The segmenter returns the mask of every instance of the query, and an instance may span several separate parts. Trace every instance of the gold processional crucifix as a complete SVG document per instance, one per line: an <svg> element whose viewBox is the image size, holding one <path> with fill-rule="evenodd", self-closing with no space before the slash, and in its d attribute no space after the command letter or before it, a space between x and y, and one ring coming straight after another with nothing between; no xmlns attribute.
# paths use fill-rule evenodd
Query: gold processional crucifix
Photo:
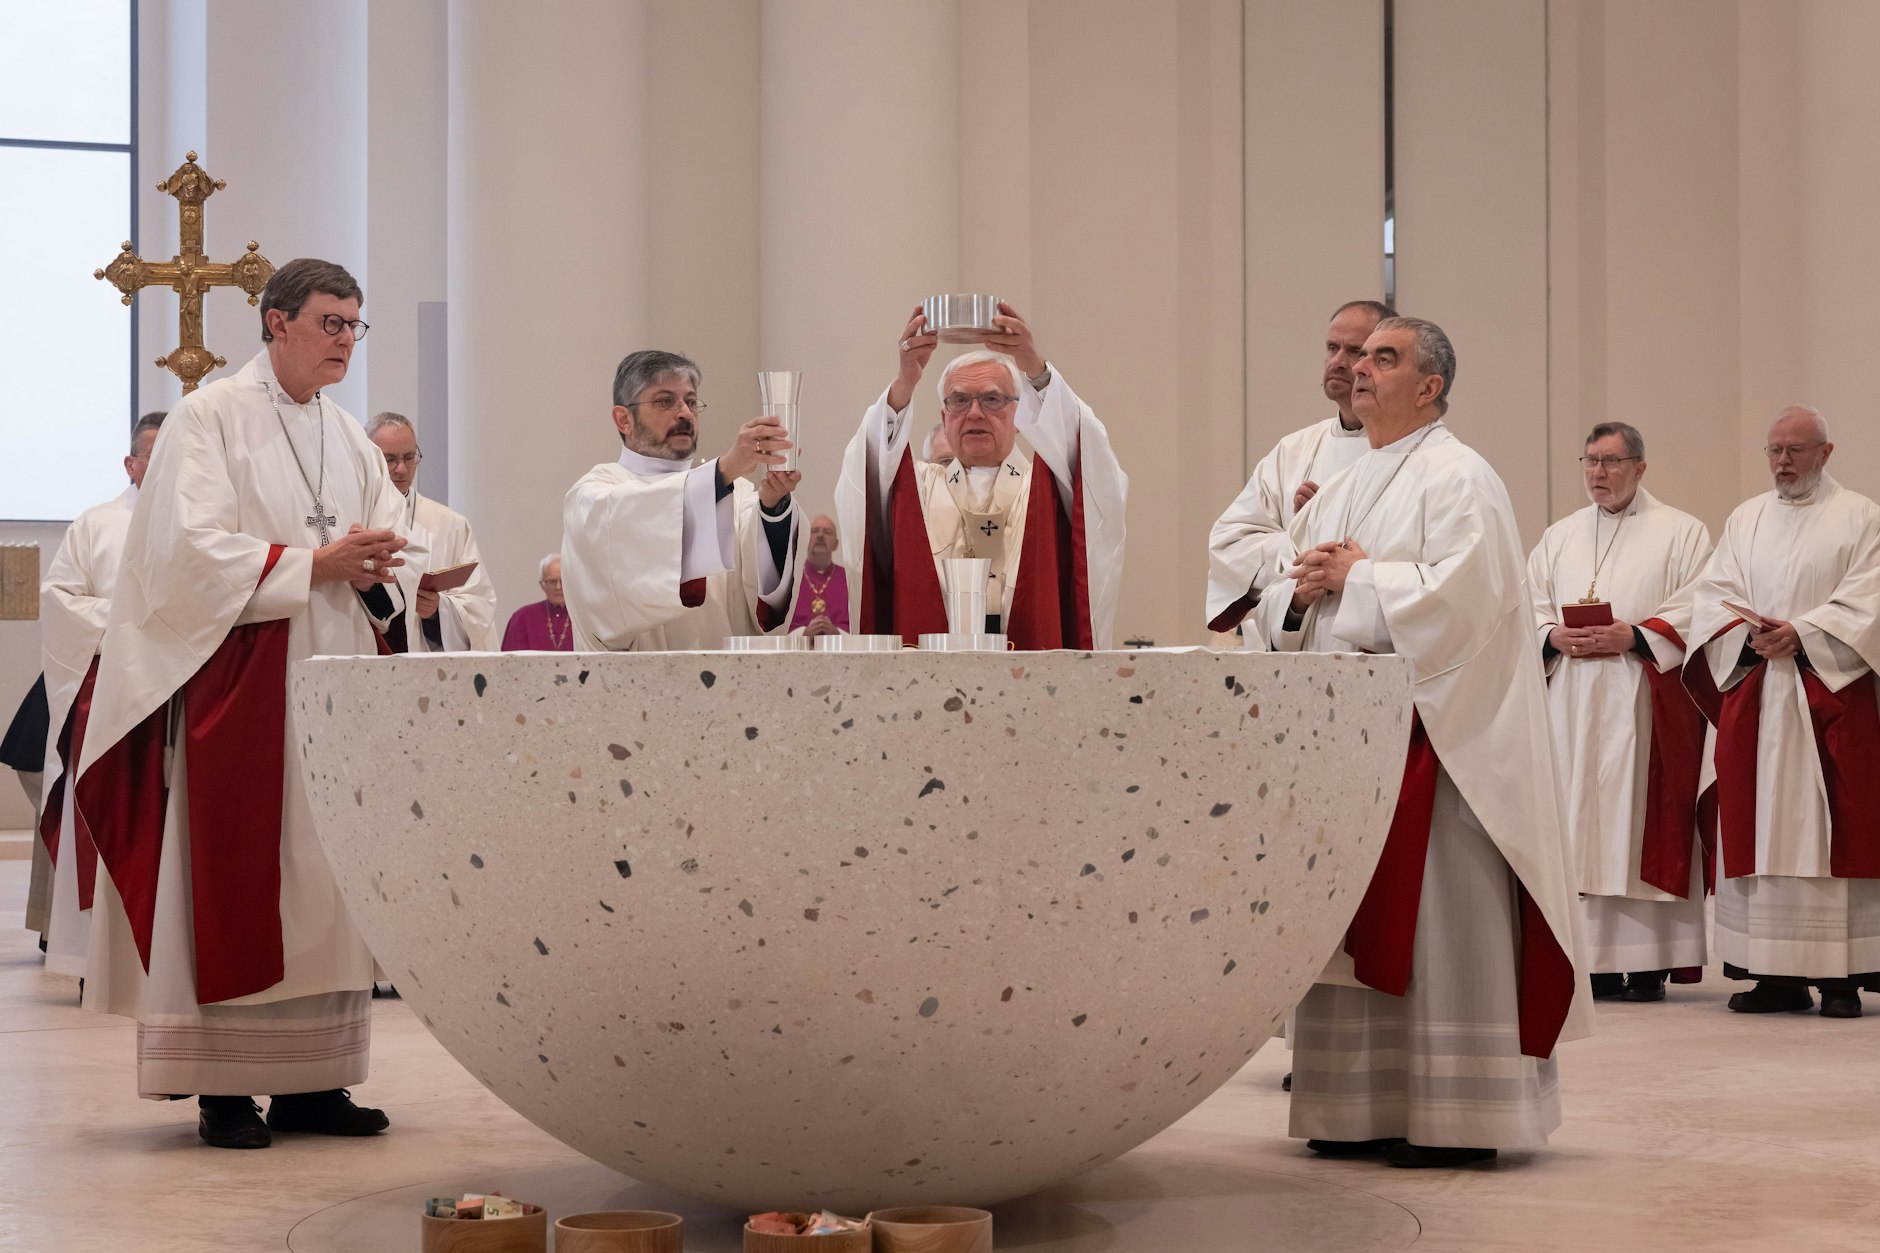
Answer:
<svg viewBox="0 0 1880 1253"><path fill-rule="evenodd" d="M258 252L258 244L250 240L246 253L233 263L211 263L203 253L204 225L203 204L211 194L226 187L225 180L212 180L196 163L197 153L189 151L184 164L156 188L179 201L180 252L168 262L149 262L134 254L130 241L123 242L121 254L104 269L95 271L94 278L107 280L123 293L122 303L128 306L143 287L169 286L179 294L179 346L154 363L180 377L184 394L194 391L204 375L227 364L223 357L209 353L203 342L202 303L204 291L213 286L234 286L248 293L248 304L255 305L275 267Z"/></svg>

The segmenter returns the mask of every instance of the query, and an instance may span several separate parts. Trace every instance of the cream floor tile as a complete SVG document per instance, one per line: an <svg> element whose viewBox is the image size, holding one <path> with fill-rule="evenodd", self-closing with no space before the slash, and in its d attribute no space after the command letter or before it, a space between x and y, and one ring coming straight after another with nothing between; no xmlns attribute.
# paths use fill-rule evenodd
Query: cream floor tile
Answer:
<svg viewBox="0 0 1880 1253"><path fill-rule="evenodd" d="M1268 1044L1238 1076L1175 1127L1123 1159L998 1210L999 1247L1065 1253L1271 1249L1561 1250L1847 1250L1880 1248L1880 998L1868 998L1872 1018L1836 1023L1813 1015L1742 1017L1722 1008L1730 987L1713 974L1703 986L1673 988L1664 1005L1601 1005L1599 1035L1562 1050L1564 1126L1547 1149L1460 1172L1403 1172L1374 1163L1319 1161L1285 1136L1287 1104L1277 1084L1289 1061L1282 1045ZM135 1100L131 1024L77 1010L75 981L43 974L30 936L5 930L0 933L0 1250L294 1250L298 1253L415 1249L419 1199L435 1192L497 1187L564 1213L587 1208L675 1208L688 1216L688 1249L736 1250L739 1216L675 1197L592 1164L517 1118L456 1064L399 1000L375 1003L373 1078L357 1094L391 1113L393 1132L365 1142L284 1137L266 1152L220 1153L198 1144L193 1104ZM0 863L0 917L16 917L25 895L26 866Z"/></svg>

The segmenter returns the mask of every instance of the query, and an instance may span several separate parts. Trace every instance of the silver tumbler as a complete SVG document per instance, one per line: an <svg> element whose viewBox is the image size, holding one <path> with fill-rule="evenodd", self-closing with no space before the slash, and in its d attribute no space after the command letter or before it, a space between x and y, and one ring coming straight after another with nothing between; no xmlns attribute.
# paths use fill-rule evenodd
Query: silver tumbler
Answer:
<svg viewBox="0 0 1880 1253"><path fill-rule="evenodd" d="M987 588L990 570L990 560L986 558L947 558L942 563L944 573L943 588L950 632L954 634L979 634L985 631L987 612Z"/></svg>
<svg viewBox="0 0 1880 1253"><path fill-rule="evenodd" d="M765 466L763 470L795 471L798 467L799 407L802 372L790 370L760 371L758 375L761 405L765 415L778 417L782 421L785 435L792 446L782 452L784 459L782 464Z"/></svg>

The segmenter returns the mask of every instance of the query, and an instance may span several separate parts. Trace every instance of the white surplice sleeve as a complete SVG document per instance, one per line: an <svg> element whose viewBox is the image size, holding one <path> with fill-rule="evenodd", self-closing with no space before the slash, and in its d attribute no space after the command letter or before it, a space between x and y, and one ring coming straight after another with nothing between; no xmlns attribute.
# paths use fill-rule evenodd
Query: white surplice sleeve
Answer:
<svg viewBox="0 0 1880 1253"><path fill-rule="evenodd" d="M1097 648L1109 648L1123 568L1128 480L1111 446L1105 426L1072 389L1059 369L1047 360L1048 381L1041 390L1021 383L1016 428L1052 473L1064 505L1069 508L1076 479L1081 478L1093 634Z"/></svg>
<svg viewBox="0 0 1880 1253"><path fill-rule="evenodd" d="M676 473L649 480L632 477L613 463L597 466L571 488L564 500L562 560L566 605L577 629L602 649L625 650L636 636L670 622L687 611L680 597L687 551L686 515L697 472ZM715 500L694 532L712 540L702 551L707 564L718 547ZM712 495L712 466L703 468L706 496Z"/></svg>

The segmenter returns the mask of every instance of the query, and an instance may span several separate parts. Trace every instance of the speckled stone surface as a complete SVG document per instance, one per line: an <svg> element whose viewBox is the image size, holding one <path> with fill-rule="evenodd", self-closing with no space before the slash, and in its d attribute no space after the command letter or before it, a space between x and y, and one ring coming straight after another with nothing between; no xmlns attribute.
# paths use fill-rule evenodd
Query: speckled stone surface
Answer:
<svg viewBox="0 0 1880 1253"><path fill-rule="evenodd" d="M316 823L356 920L385 968L437 1039L500 1098L551 1135L621 1172L726 1205L867 1207L908 1202L984 1203L1016 1197L1129 1151L1201 1102L1262 1045L1337 945L1377 858L1394 804L1411 717L1408 666L1397 658L1193 653L819 655L637 654L318 659L295 664L291 702Z"/></svg>

